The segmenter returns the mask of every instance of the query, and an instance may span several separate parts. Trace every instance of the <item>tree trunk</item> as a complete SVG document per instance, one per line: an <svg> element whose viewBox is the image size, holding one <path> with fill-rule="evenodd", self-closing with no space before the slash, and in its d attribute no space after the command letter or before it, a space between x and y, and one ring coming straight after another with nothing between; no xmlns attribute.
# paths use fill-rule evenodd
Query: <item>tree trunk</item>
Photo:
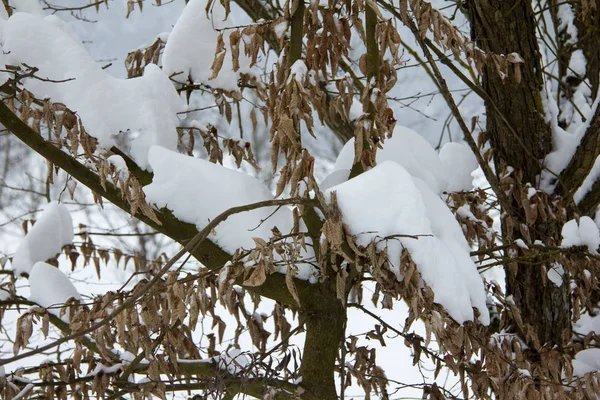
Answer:
<svg viewBox="0 0 600 400"><path fill-rule="evenodd" d="M585 8L582 1L577 1L575 9L576 16L575 21L578 31L579 36L578 41L579 45L582 49L587 61L586 66L586 75L589 80L591 88L591 96L594 100L598 93L600 82L600 47L597 42L600 38L600 4L596 4L587 2L587 6Z"/></svg>
<svg viewBox="0 0 600 400"><path fill-rule="evenodd" d="M471 0L468 4L472 35L482 49L489 53L505 55L517 52L525 62L521 66L521 79L516 79L514 66L509 66L508 76L502 79L491 62L484 70L483 87L489 97L485 102L487 118L487 132L492 143L496 168L500 177L510 167L514 168L515 187L503 186L502 190L518 192L519 186L529 183L536 188L542 168L542 162L551 149L551 129L545 121L541 93L543 82L541 72L540 57L531 2L518 0ZM534 259L526 263L514 262L507 267L507 294L512 296L524 322L530 325L535 336L524 326L514 326L528 343L535 343L536 335L540 345L562 345L563 330L570 328L570 308L568 284L557 287L546 279L547 267L542 261ZM511 244L518 239L523 239L529 245L539 238L549 245L560 240L560 226L538 220L531 226L527 225L526 214L520 201L510 194L511 210L503 210L502 231L504 244Z"/></svg>
<svg viewBox="0 0 600 400"><path fill-rule="evenodd" d="M306 329L306 336L301 368L302 386L305 392L301 397L305 400L337 400L335 381L335 367L339 348L344 336L344 324L346 316L346 311L341 301L337 299L333 291L325 284L320 284L323 291L322 296L315 296L309 304L302 304L301 316L304 320Z"/></svg>

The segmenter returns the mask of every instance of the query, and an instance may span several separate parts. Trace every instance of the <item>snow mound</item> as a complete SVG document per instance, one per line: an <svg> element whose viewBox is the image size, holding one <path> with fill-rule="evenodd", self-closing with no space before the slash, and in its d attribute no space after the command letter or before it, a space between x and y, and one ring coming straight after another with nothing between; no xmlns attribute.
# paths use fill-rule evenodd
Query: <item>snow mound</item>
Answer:
<svg viewBox="0 0 600 400"><path fill-rule="evenodd" d="M574 329L579 335L585 336L591 332L598 334L600 334L600 315L596 314L592 315L588 312L581 314L579 321L578 319L573 325Z"/></svg>
<svg viewBox="0 0 600 400"><path fill-rule="evenodd" d="M590 217L584 216L579 219L579 223L574 219L570 220L564 224L561 233L563 239L561 243L561 247L566 248L576 246L587 246L590 253L597 254L597 250L600 246L600 233L598 227Z"/></svg>
<svg viewBox="0 0 600 400"><path fill-rule="evenodd" d="M332 172L321 182L320 187L320 191L325 191L330 188L334 186L338 185L348 180L351 170L349 169L340 169Z"/></svg>
<svg viewBox="0 0 600 400"><path fill-rule="evenodd" d="M33 267L29 276L30 292L30 300L45 308L49 308L51 313L58 315L60 314L60 306L72 298L79 300L81 299L80 295L75 287L68 277L56 267L43 262L38 262Z"/></svg>
<svg viewBox="0 0 600 400"><path fill-rule="evenodd" d="M166 207L173 211L174 216L183 221L194 224L201 230L215 217L232 207L273 199L273 195L263 183L248 175L207 161L179 154L154 145L149 151L149 161L154 173L153 182L144 188L147 200L161 208ZM227 252L232 252L241 247L248 249L255 248L253 237L259 237L267 240L272 236L271 229L276 226L283 234L291 232L293 220L291 210L283 207L265 207L232 215L215 229L216 235L212 236L216 243Z"/></svg>
<svg viewBox="0 0 600 400"><path fill-rule="evenodd" d="M238 374L244 371L247 366L251 364L251 359L246 355L238 350L234 348L216 357L213 357L213 360L217 362L219 369L223 370L227 370L231 374Z"/></svg>
<svg viewBox="0 0 600 400"><path fill-rule="evenodd" d="M447 190L451 192L464 191L469 191L473 189L473 178L471 174L479 165L475 156L471 150L466 145L454 142L447 142L440 151L439 158L444 166L448 183Z"/></svg>
<svg viewBox="0 0 600 400"><path fill-rule="evenodd" d="M583 377L586 373L600 371L600 349L596 348L592 348L590 349L586 349L578 352L572 362L573 366L573 375L579 377Z"/></svg>
<svg viewBox="0 0 600 400"><path fill-rule="evenodd" d="M22 81L25 88L39 98L49 98L54 102L61 102L78 114L89 134L97 138L101 147L108 148L114 145L127 146L132 157L143 168L147 168L147 153L150 146L156 144L172 149L176 149L177 139L176 127L178 122L176 113L183 110L183 103L167 76L155 64L147 65L143 77L128 79L117 79L107 74L90 56L82 44L64 24L57 23L57 18L53 16L45 17L24 13L16 13L5 23L2 44L6 64L19 65L23 63L39 69L36 76L62 82L58 83L32 79Z"/></svg>
<svg viewBox="0 0 600 400"><path fill-rule="evenodd" d="M36 262L45 261L56 256L61 250L64 245L72 243L73 239L73 223L69 212L65 206L56 202L52 202L47 205L35 224L29 231L19 245L13 258L12 267L17 275L26 274L30 274L33 266Z"/></svg>
<svg viewBox="0 0 600 400"><path fill-rule="evenodd" d="M44 17L45 13L40 3L35 1L25 0L11 0L10 5L14 8L13 13L19 12L23 12L32 14Z"/></svg>
<svg viewBox="0 0 600 400"><path fill-rule="evenodd" d="M435 193L440 194L448 189L448 179L447 175L451 172L446 171L447 166L443 164L438 155L426 139L411 129L403 126L396 125L393 136L383 142L383 149L377 150L377 163L388 161L394 161L402 166L413 176L422 179ZM341 170L351 170L354 160L354 139L350 139L345 145L338 156L334 168L334 172ZM452 174L459 171L451 171Z"/></svg>
<svg viewBox="0 0 600 400"><path fill-rule="evenodd" d="M451 317L459 323L474 320L473 306L480 311L479 321L487 325L489 321L484 285L470 256L470 249L458 223L444 202L431 189L428 183L412 177L405 167L395 162L387 161L380 163L374 168L348 181L328 189L326 196L333 191L337 192L338 202L344 221L355 236L359 245L366 246L374 240L381 251L387 246L392 271L400 281L399 262L402 249L406 248L419 269L423 280L433 289L435 302L445 307ZM419 236L411 239L405 235Z"/></svg>
<svg viewBox="0 0 600 400"><path fill-rule="evenodd" d="M205 13L206 0L190 0L169 35L163 55L162 61L164 69L168 76L175 74L174 79L180 82L187 82L189 76L196 83L203 83L210 86L232 91L237 91L239 74L233 71L232 59L228 34L223 35L226 52L221 70L215 79L209 79L213 72L211 68L215 53L218 34L217 30L231 26L230 21L225 18L225 11L220 2L214 2L209 13L210 20ZM246 71L248 63L241 50L240 59L240 66L242 71Z"/></svg>
<svg viewBox="0 0 600 400"><path fill-rule="evenodd" d="M173 215L182 221L194 224L198 230L202 229L213 219L230 208L273 199L273 195L263 183L248 175L204 160L180 154L154 145L149 151L149 162L154 172L153 183L144 187L147 200L160 208L165 207L172 210ZM231 254L239 248L252 249L257 246L252 238L260 238L268 242L272 236L272 229L277 227L283 235L289 234L293 227L293 217L291 208L270 206L234 214L216 227L209 237L225 251ZM317 271L310 263L296 263L295 278L314 281ZM315 256L312 247L308 246L306 251L302 251L301 257L307 260ZM281 265L279 271L283 273L287 272L287 265ZM273 261L282 261L281 256L275 253ZM300 229L305 229L301 224Z"/></svg>

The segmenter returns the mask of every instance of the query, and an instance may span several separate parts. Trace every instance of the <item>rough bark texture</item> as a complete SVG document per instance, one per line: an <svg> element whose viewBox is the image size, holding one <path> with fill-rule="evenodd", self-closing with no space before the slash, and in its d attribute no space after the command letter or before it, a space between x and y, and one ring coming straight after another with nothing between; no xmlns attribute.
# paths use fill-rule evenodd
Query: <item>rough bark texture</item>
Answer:
<svg viewBox="0 0 600 400"><path fill-rule="evenodd" d="M542 80L539 51L535 30L535 22L530 2L518 0L471 0L469 4L472 34L481 48L488 52L505 55L516 52L523 58L520 83L515 77L515 69L509 65L509 75L503 80L493 66L487 66L484 72L483 86L489 97L486 101L487 123L487 132L492 142L496 167L500 173L507 167L514 167L516 177L522 174L522 184L531 183L534 187L542 170L541 162L551 149L551 129L545 122L541 97ZM542 263L528 262L527 264L515 263L507 269L507 289L521 313L523 321L531 325L541 344L561 345L563 330L570 327L570 311L568 285L556 286L548 283L544 284L546 271ZM540 238L545 242L560 239L560 227L539 222L532 226L527 226L524 211L518 201L511 197L511 209L503 211L504 218L502 232L505 244L513 243L517 239L524 238L523 229L528 230L532 241ZM526 331L520 334L528 336Z"/></svg>
<svg viewBox="0 0 600 400"><path fill-rule="evenodd" d="M483 85L490 98L486 103L487 119L487 129L492 141L498 167L512 166L523 171L523 181L534 183L541 170L541 161L551 149L551 136L550 127L544 122L543 107L540 92L542 81L539 62L540 56L535 31L535 25L530 3L517 0L477 0L470 3L473 36L484 50L498 54L518 53L525 61L521 69L521 83L514 80L514 67L509 67L509 76L503 80L492 65L485 69Z"/></svg>
<svg viewBox="0 0 600 400"><path fill-rule="evenodd" d="M589 9L585 9L582 5L583 1L576 1L576 18L575 22L578 29L579 40L579 44L585 55L587 61L586 70L591 87L591 93L593 100L597 96L600 83L600 48L599 44L600 36L600 11L597 4Z"/></svg>

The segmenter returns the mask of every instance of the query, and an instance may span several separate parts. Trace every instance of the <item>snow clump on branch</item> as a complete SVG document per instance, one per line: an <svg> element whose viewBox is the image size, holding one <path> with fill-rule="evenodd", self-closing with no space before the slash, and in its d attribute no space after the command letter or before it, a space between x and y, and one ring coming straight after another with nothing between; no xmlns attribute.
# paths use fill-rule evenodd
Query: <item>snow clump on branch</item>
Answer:
<svg viewBox="0 0 600 400"><path fill-rule="evenodd" d="M147 168L147 157L149 146L156 144L175 151L177 143L176 127L178 122L177 112L182 111L184 106L171 82L158 66L151 64L146 67L142 77L130 79L118 79L109 75L91 57L83 45L60 19L54 16L43 17L25 13L16 13L6 21L2 21L4 26L1 42L6 64L20 67L25 65L37 69L34 75L40 79L28 78L22 81L23 87L40 99L49 99L55 103L63 103L80 117L88 134L98 139L99 145L108 150L114 145L125 142L131 157L143 168Z"/></svg>
<svg viewBox="0 0 600 400"><path fill-rule="evenodd" d="M65 206L56 202L51 202L46 207L35 224L29 231L18 247L13 258L12 267L17 276L24 274L30 274L32 267L36 262L43 261L53 258L59 253L64 245L71 244L73 240L73 223L69 212Z"/></svg>

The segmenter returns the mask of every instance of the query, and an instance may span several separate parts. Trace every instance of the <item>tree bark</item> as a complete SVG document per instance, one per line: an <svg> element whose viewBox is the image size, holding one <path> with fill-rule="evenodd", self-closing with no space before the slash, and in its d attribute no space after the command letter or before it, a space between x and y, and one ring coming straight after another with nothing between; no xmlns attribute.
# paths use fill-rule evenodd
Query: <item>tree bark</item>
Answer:
<svg viewBox="0 0 600 400"><path fill-rule="evenodd" d="M543 159L551 151L551 128L545 121L541 93L543 83L541 71L540 57L531 2L518 0L471 0L468 4L472 35L482 49L489 53L504 55L517 52L525 62L521 67L521 80L516 79L514 66L509 66L508 76L502 79L491 62L484 68L483 85L488 97L485 102L487 117L487 132L492 143L496 168L500 176L509 167L514 168L513 178L522 177L522 181L515 185L530 183L536 188L542 168ZM524 322L530 325L541 345L562 345L563 330L570 328L570 307L568 285L556 286L548 282L545 276L547 270L541 260L527 263L512 263L507 269L507 294L512 296ZM523 206L511 194L510 203L512 208L503 210L502 232L504 244L511 244L518 239L524 239L527 244L541 238L546 244L560 240L560 226L539 221L528 227ZM531 343L531 332L515 326L524 339ZM509 186L501 190L511 190Z"/></svg>
<svg viewBox="0 0 600 400"><path fill-rule="evenodd" d="M576 14L575 23L578 30L578 43L582 50L587 60L586 69L586 74L591 86L591 95L592 99L596 99L600 83L600 46L597 44L600 39L600 11L599 6L591 2L588 8L584 8L581 0L575 2L575 10Z"/></svg>
<svg viewBox="0 0 600 400"><path fill-rule="evenodd" d="M301 315L304 319L306 328L306 336L301 369L302 382L301 386L306 390L301 399L308 400L333 400L338 399L335 384L335 368L338 351L344 335L344 324L346 317L346 310L340 300L336 298L335 293L326 283L321 283L321 294L311 298L310 303L302 305Z"/></svg>

